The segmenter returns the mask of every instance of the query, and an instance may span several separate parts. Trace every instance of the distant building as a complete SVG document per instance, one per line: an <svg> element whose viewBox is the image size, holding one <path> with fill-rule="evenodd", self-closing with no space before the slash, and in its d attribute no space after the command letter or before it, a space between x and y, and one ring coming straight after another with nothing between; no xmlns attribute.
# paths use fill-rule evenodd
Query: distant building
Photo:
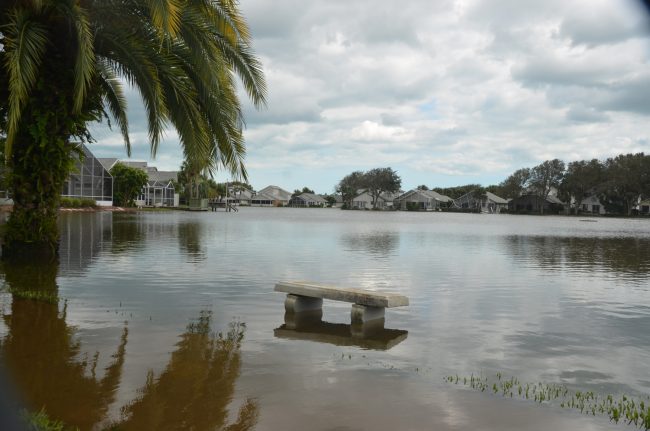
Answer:
<svg viewBox="0 0 650 431"><path fill-rule="evenodd" d="M291 193L277 186L271 185L259 191L255 195L251 197L251 206L284 206L288 205L292 195Z"/></svg>
<svg viewBox="0 0 650 431"><path fill-rule="evenodd" d="M373 209L372 200L373 202L372 196L369 192L365 191L356 196L352 201L352 208L357 209ZM377 200L376 207L378 209L386 210L387 209L392 209L394 205L394 201L396 197L402 194L402 192L394 193L385 192L380 194Z"/></svg>
<svg viewBox="0 0 650 431"><path fill-rule="evenodd" d="M109 172L110 168L107 169L92 153L84 144L80 144L84 157L76 162L76 167L64 183L61 195L62 197L91 199L101 206L112 206L113 202L113 178Z"/></svg>
<svg viewBox="0 0 650 431"><path fill-rule="evenodd" d="M423 211L436 211L454 201L450 197L443 195L431 190L424 190L414 189L402 194L394 199L394 208L402 210L406 210L410 208Z"/></svg>
<svg viewBox="0 0 650 431"><path fill-rule="evenodd" d="M140 206L149 206L156 207L160 206L173 207L178 206L179 202L179 197L174 188L174 182L178 180L178 171L159 171L155 166L148 166L147 161L142 161L120 160L116 158L101 158L98 159L107 170L110 170L115 164L120 163L126 166L143 170L148 175L148 182L142 189L141 193L136 199L136 203Z"/></svg>
<svg viewBox="0 0 650 431"><path fill-rule="evenodd" d="M327 201L321 196L316 194L310 193L304 193L292 197L289 202L289 206L296 207L323 207L327 205Z"/></svg>
<svg viewBox="0 0 650 431"><path fill-rule="evenodd" d="M508 202L508 209L512 212L535 212L539 213L541 208L543 207L544 213L558 213L564 210L566 204L550 193L545 199L536 194L525 194L513 199Z"/></svg>
<svg viewBox="0 0 650 431"><path fill-rule="evenodd" d="M593 194L584 197L578 204L577 209L583 213L603 215L607 213L603 205L600 201L597 195Z"/></svg>
<svg viewBox="0 0 650 431"><path fill-rule="evenodd" d="M646 200L644 200L639 203L639 213L645 215L649 215L650 213L650 199Z"/></svg>
<svg viewBox="0 0 650 431"><path fill-rule="evenodd" d="M490 192L479 193L476 191L472 191L454 200L454 207L461 209L472 210L484 213L499 213L504 209L508 209L508 201Z"/></svg>

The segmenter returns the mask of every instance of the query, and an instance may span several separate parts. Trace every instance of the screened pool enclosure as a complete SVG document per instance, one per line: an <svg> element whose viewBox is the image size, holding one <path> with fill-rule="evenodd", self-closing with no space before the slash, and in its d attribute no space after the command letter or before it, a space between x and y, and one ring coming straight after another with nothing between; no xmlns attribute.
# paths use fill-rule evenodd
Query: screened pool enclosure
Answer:
<svg viewBox="0 0 650 431"><path fill-rule="evenodd" d="M62 197L94 199L98 205L107 206L112 205L113 197L113 179L109 172L91 152L85 145L80 144L84 155L83 160L78 161L75 168L63 185Z"/></svg>

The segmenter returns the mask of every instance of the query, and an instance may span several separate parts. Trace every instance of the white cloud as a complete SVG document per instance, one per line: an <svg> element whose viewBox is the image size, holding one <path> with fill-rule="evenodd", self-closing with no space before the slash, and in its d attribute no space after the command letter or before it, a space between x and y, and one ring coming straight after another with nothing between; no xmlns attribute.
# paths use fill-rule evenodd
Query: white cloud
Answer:
<svg viewBox="0 0 650 431"><path fill-rule="evenodd" d="M351 1L242 0L241 7L250 24L256 52L262 58L269 86L269 105L266 111L256 112L247 106L247 156L250 179L258 188L272 182L290 189L307 185L322 191L330 191L335 182L350 171L388 165L400 171L405 187L421 184L448 186L467 181L484 183L498 181L516 169L538 163L547 158L604 158L620 152L649 150L650 132L647 126L650 109L650 24L632 0L592 0L528 2L517 0L411 1L363 0ZM131 122L138 144L138 154L146 154L146 125L134 92ZM159 151L159 160L166 165L181 164L182 153L171 134ZM119 139L103 135L99 143L102 148L118 150Z"/></svg>

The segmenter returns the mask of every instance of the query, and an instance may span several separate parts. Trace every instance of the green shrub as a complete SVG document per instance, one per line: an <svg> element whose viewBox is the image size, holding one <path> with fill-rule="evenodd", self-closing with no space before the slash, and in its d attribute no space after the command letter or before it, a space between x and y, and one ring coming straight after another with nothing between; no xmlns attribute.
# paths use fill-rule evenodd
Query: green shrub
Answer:
<svg viewBox="0 0 650 431"><path fill-rule="evenodd" d="M78 198L62 197L60 201L60 206L66 208L92 208L96 207L96 201L92 199L86 198Z"/></svg>
<svg viewBox="0 0 650 431"><path fill-rule="evenodd" d="M415 202L407 202L406 205L406 210L409 211L419 211L420 209L419 203Z"/></svg>

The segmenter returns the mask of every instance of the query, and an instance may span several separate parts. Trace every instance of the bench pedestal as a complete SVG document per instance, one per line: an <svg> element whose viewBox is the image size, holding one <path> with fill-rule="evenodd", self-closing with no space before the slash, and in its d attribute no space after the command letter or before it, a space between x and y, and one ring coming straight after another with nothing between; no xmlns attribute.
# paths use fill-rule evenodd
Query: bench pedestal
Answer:
<svg viewBox="0 0 650 431"><path fill-rule="evenodd" d="M356 304L352 304L351 315L351 319L352 323L363 323L376 320L385 318L385 307L379 307L367 306Z"/></svg>
<svg viewBox="0 0 650 431"><path fill-rule="evenodd" d="M288 315L295 315L308 312L319 312L322 317L322 309L323 299L293 294L287 294L285 301L285 310ZM351 320L352 324L363 324L367 322L379 321L383 322L385 315L385 307L369 306L352 303L351 312Z"/></svg>
<svg viewBox="0 0 650 431"><path fill-rule="evenodd" d="M292 294L288 294L285 300L285 311L290 314L301 313L307 311L322 310L322 305L323 301L322 298L316 298L297 295Z"/></svg>

